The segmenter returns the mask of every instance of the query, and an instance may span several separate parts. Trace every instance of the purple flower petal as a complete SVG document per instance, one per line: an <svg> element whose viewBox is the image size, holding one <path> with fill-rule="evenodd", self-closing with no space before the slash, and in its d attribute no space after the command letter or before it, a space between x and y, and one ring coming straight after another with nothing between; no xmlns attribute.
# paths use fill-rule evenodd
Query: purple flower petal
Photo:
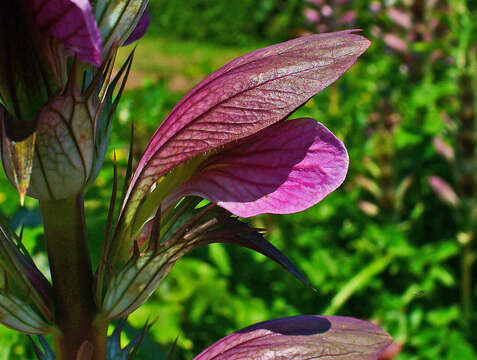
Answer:
<svg viewBox="0 0 477 360"><path fill-rule="evenodd" d="M344 180L348 167L348 156L344 145L326 128L312 119L297 119L273 125L208 159L194 177L179 188L172 198L192 194L204 197L235 214L242 217L248 217L263 213L276 213L281 214L301 211L315 204L337 188Z"/></svg>
<svg viewBox="0 0 477 360"><path fill-rule="evenodd" d="M227 336L206 349L193 360L237 360L241 359L258 360L283 360L287 359L302 360L316 359L351 360L377 360L379 355L392 343L392 338L383 330L374 324L351 318L333 316L329 317L309 315L284 318L263 322L238 331Z"/></svg>
<svg viewBox="0 0 477 360"><path fill-rule="evenodd" d="M370 45L368 40L349 31L306 36L259 50L238 58L223 67L204 80L186 95L175 107L163 122L152 138L144 154L132 179L127 195L128 206L138 204L154 183L164 174L179 164L197 155L251 135L285 118L309 99L338 79Z"/></svg>
<svg viewBox="0 0 477 360"><path fill-rule="evenodd" d="M133 42L138 40L142 37L143 37L147 30L151 22L151 17L147 12L147 8L146 10L141 17L138 23L133 31L130 35L128 39L124 42L123 46L127 46Z"/></svg>
<svg viewBox="0 0 477 360"><path fill-rule="evenodd" d="M66 45L80 60L99 66L102 60L101 47L101 36L93 14L89 0L31 0L33 9L35 22L38 27Z"/></svg>

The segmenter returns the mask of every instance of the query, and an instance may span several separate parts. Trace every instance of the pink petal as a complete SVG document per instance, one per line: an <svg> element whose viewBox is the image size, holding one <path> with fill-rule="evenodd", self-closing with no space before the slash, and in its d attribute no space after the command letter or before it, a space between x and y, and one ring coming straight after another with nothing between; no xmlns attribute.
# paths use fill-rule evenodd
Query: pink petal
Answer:
<svg viewBox="0 0 477 360"><path fill-rule="evenodd" d="M199 354L194 360L237 360L241 359L258 360L282 360L286 359L305 360L315 359L352 360L377 360L380 354L392 343L392 339L384 330L373 324L356 319L336 316L310 316L297 316L266 321L238 331L223 338L212 345Z"/></svg>
<svg viewBox="0 0 477 360"><path fill-rule="evenodd" d="M137 204L154 183L164 174L179 164L197 155L251 135L285 118L309 99L335 81L351 66L370 44L368 40L349 31L306 36L259 50L238 58L223 67L200 83L179 102L163 122L152 138L143 156L133 177L127 194L128 204Z"/></svg>
<svg viewBox="0 0 477 360"><path fill-rule="evenodd" d="M53 37L62 42L81 60L92 64L96 66L100 65L102 60L101 47L101 38L99 30L95 20L89 0L31 0L36 25L42 30L47 32Z"/></svg>
<svg viewBox="0 0 477 360"><path fill-rule="evenodd" d="M181 187L171 196L170 201L186 195L198 195L206 198L238 216L248 217L263 213L272 213L281 214L299 212L315 204L337 188L344 180L348 167L348 156L344 145L326 128L312 119L297 119L273 125L208 159L203 169Z"/></svg>
<svg viewBox="0 0 477 360"><path fill-rule="evenodd" d="M311 24L318 23L316 22L320 21L320 14L316 10L311 8L307 8L304 13L306 20Z"/></svg>
<svg viewBox="0 0 477 360"><path fill-rule="evenodd" d="M390 19L395 23L399 25L408 30L412 27L412 21L410 15L394 7L392 7L388 9L387 13Z"/></svg>
<svg viewBox="0 0 477 360"><path fill-rule="evenodd" d="M394 50L402 53L407 51L407 45L405 41L397 35L391 34L390 35L389 33L384 35L384 41L388 46Z"/></svg>
<svg viewBox="0 0 477 360"><path fill-rule="evenodd" d="M339 19L339 24L342 25L351 24L356 19L357 15L357 11L353 10L351 10L343 14Z"/></svg>

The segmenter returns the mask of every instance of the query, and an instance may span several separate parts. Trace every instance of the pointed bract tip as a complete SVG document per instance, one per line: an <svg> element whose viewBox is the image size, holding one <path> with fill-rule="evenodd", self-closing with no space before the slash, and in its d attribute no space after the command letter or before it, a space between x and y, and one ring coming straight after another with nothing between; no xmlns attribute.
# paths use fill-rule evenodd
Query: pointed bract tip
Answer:
<svg viewBox="0 0 477 360"><path fill-rule="evenodd" d="M364 30L360 29L349 29L351 30L346 30L338 32L346 35L351 37L354 46L360 49L359 56L365 52L370 46L371 45L371 41L367 39L367 38L359 34ZM334 33L329 33L332 34Z"/></svg>
<svg viewBox="0 0 477 360"><path fill-rule="evenodd" d="M8 171L6 170L7 175L9 175L9 179L16 188L19 193L20 203L22 206L29 187L32 173L36 135L35 133L23 141L17 142L8 140L4 137L5 142L3 151L6 153L3 155L4 167L6 162L8 162Z"/></svg>
<svg viewBox="0 0 477 360"><path fill-rule="evenodd" d="M24 204L24 200L26 195L26 189L20 189L19 192L19 196L20 204L23 208Z"/></svg>
<svg viewBox="0 0 477 360"><path fill-rule="evenodd" d="M372 42L365 37L359 34L364 30L360 29L353 29L351 30L347 30L343 32L345 32L353 37L353 39L356 45L362 50L361 54L365 52L370 46Z"/></svg>

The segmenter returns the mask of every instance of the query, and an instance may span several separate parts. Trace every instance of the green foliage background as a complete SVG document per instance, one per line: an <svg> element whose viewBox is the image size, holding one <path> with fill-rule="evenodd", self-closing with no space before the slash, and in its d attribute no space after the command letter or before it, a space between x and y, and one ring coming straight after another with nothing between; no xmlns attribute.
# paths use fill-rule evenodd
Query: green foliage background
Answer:
<svg viewBox="0 0 477 360"><path fill-rule="evenodd" d="M192 40L210 41L226 45L245 45L265 39L269 41L283 41L289 39L291 34L299 27L301 18L302 0L239 0L230 1L200 0L178 1L156 0L151 2L151 12L155 14L154 23L150 31L158 35L169 34L173 37Z"/></svg>
<svg viewBox="0 0 477 360"><path fill-rule="evenodd" d="M441 136L453 146L458 147L459 117L464 106L460 97L463 49L475 32L475 11L464 1L444 2L454 10L435 13L447 29L430 41L410 42L407 54L394 52L377 30L404 35L385 15L369 12L370 0L346 5L357 12L355 23L372 42L371 48L338 82L306 104L293 117L311 116L325 124L347 145L350 157L350 173L342 187L315 207L299 214L281 216L265 215L253 220L256 225L268 229L268 238L304 271L318 291L310 291L275 264L247 250L230 246L216 245L198 249L181 259L150 300L130 317L125 337L131 339L147 320L158 317L142 345L138 359L148 360L165 358L171 344L179 336L175 359L190 359L208 345L231 331L258 321L302 313L347 315L377 321L404 347L395 359L476 359L477 319L475 311L466 316L460 308L463 289L461 259L465 251L461 239L463 234L473 235L475 224L465 214L477 210L456 208L441 201L428 185L429 176L439 175L457 189L458 180L453 169L436 151L432 144L435 136ZM300 0L235 0L223 1L201 0L150 1L153 23L150 33L139 44L129 84L117 114L105 167L95 184L88 192L86 207L92 248L97 262L112 182L112 154L115 149L121 172L125 169L131 121L135 123L135 159L139 158L150 136L173 105L200 79L238 55L315 28L303 16L304 7L310 5ZM25 243L34 250L36 263L46 271L47 262L42 243L41 220L35 200L29 199L21 210L14 189L2 175L0 179L0 209L11 218L14 226L25 225ZM34 358L25 337L0 328L0 359ZM428 60L436 49L446 55L437 61ZM470 292L471 301L476 305L477 291L474 280ZM475 71L470 78L475 100ZM475 263L470 271L476 280L477 274ZM129 49L125 49L119 58L124 59Z"/></svg>

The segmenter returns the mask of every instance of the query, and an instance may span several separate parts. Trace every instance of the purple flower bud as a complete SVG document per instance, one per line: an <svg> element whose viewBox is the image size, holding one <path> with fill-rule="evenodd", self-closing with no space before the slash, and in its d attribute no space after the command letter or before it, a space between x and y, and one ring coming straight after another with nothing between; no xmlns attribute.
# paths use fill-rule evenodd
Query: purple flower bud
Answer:
<svg viewBox="0 0 477 360"><path fill-rule="evenodd" d="M29 0L30 5L34 15L35 23L39 30L51 36L67 47L79 60L84 61L96 66L100 65L102 60L101 39L100 35L89 0Z"/></svg>
<svg viewBox="0 0 477 360"><path fill-rule="evenodd" d="M405 41L399 37L393 34L388 33L384 35L384 42L392 49L398 52L399 52L403 53L407 51L407 45Z"/></svg>
<svg viewBox="0 0 477 360"><path fill-rule="evenodd" d="M1 101L0 116L0 127L4 138L1 143L3 164L10 178L17 188L22 202L30 183L37 128L43 108L64 89L68 78L67 57L74 56L79 60L96 66L100 65L102 60L100 35L88 0L27 0L23 1L3 1L0 5L0 97Z"/></svg>
<svg viewBox="0 0 477 360"><path fill-rule="evenodd" d="M73 66L68 85L63 92L52 97L39 113L37 127L35 133L23 142L16 142L9 139L1 120L9 114L0 112L0 151L2 163L7 176L19 191L21 200L25 194L41 200L60 200L80 193L96 176L105 154L112 115L120 97L125 79L125 70L133 59L130 57L114 79L110 83L104 95L97 97L103 84L102 80L109 71L107 67L98 72L84 92L79 90L84 86L77 84L77 62ZM120 79L122 82L118 94L113 98L113 94Z"/></svg>
<svg viewBox="0 0 477 360"><path fill-rule="evenodd" d="M460 199L451 187L446 181L441 178L437 176L430 176L429 179L429 183L431 187L439 198L440 200L449 205L455 207L460 204Z"/></svg>
<svg viewBox="0 0 477 360"><path fill-rule="evenodd" d="M357 16L357 12L355 10L351 10L343 14L339 19L339 24L341 25L345 25L353 23Z"/></svg>
<svg viewBox="0 0 477 360"><path fill-rule="evenodd" d="M433 140L433 144L436 151L449 162L453 162L455 159L455 153L453 148L449 145L440 137L435 137Z"/></svg>
<svg viewBox="0 0 477 360"><path fill-rule="evenodd" d="M100 35L94 19L91 6L88 0L30 0L26 1L2 1L0 7L0 97L10 116L5 118L5 127L7 135L12 141L23 141L35 131L38 121L38 115L42 108L66 83L66 57L72 54L81 60L99 67L102 60Z"/></svg>
<svg viewBox="0 0 477 360"><path fill-rule="evenodd" d="M4 120L8 137L15 141L22 141L32 134L36 127L36 116L49 98L49 94L57 88L52 75L50 71L43 72L48 69L46 58L37 52L38 44L37 37L19 1L2 1L0 7L0 97L10 116Z"/></svg>
<svg viewBox="0 0 477 360"><path fill-rule="evenodd" d="M387 14L391 20L395 23L408 30L412 27L412 23L411 19L409 15L393 7L392 7L387 10Z"/></svg>
<svg viewBox="0 0 477 360"><path fill-rule="evenodd" d="M0 5L0 99L10 115L4 118L6 133L9 139L17 142L24 140L34 132L38 123L38 116L43 106L56 94L62 90L67 81L67 57L71 56L97 67L102 63L103 57L108 55L111 47L118 47L129 37L129 41L133 41L143 35L151 19L144 12L147 0L126 1L122 0L96 0L94 10L88 0L26 0L24 1L2 1ZM101 34L92 11L101 21ZM106 40L103 47L101 36Z"/></svg>
<svg viewBox="0 0 477 360"><path fill-rule="evenodd" d="M321 9L321 13L324 17L328 17L332 15L333 11L333 9L328 5L324 5Z"/></svg>
<svg viewBox="0 0 477 360"><path fill-rule="evenodd" d="M320 15L315 9L307 8L305 11L305 17L309 23L313 24L319 22L320 20Z"/></svg>
<svg viewBox="0 0 477 360"><path fill-rule="evenodd" d="M380 2L376 1L372 1L369 7L372 13L376 14L377 13L380 11L382 7Z"/></svg>
<svg viewBox="0 0 477 360"><path fill-rule="evenodd" d="M49 200L63 199L80 192L85 185L89 175L92 165L94 146L93 132L94 120L91 116L95 115L97 111L94 103L89 103L78 93L67 92L54 98L42 110L38 117L38 125L35 134L36 140L31 178L31 184L19 186L20 193L28 188L27 194L38 199ZM16 166L8 149L14 149L16 144L10 141L7 136L3 136L3 142L7 148L2 151L3 164L10 181L18 186L18 180L15 176L19 173L18 169L25 168Z"/></svg>

